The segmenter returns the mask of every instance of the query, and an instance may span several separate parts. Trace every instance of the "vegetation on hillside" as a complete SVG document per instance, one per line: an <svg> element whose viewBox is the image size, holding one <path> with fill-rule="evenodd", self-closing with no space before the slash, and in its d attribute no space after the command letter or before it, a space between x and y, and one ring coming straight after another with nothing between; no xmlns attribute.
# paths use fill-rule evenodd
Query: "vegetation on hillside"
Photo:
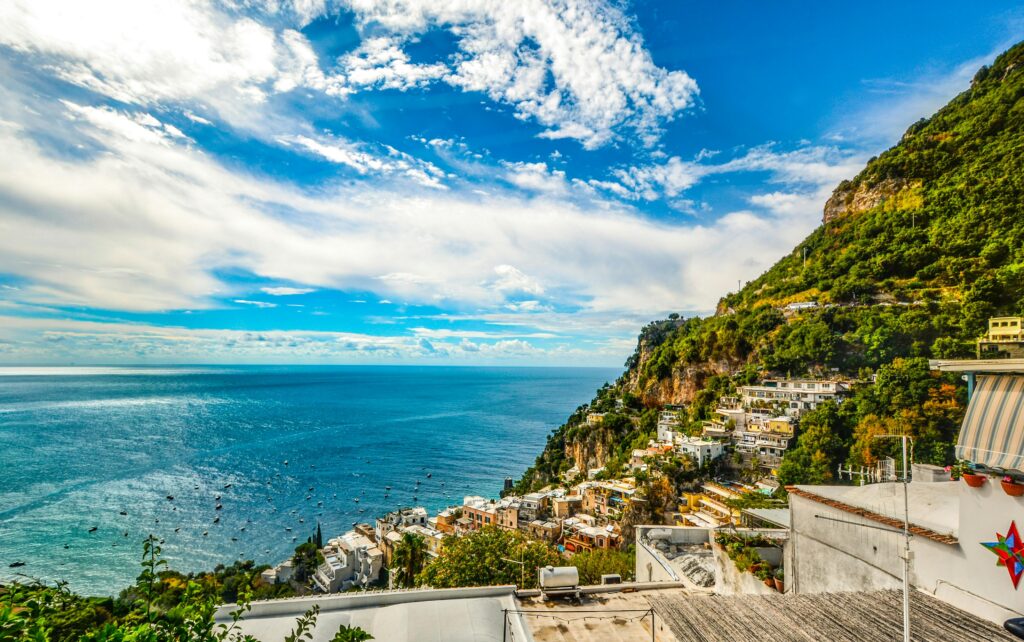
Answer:
<svg viewBox="0 0 1024 642"><path fill-rule="evenodd" d="M586 415L626 399L652 408L664 403L672 382L688 382L693 393L670 401L688 403L685 421L693 432L709 417L719 396L767 375L840 375L865 380L877 373L878 385L860 387L852 400L837 407L826 407L803 418L798 445L788 453L779 476L786 482L829 480L838 463L871 464L889 448L877 435L906 430L916 437L915 460L947 464L964 404L960 381L929 372L924 359L969 357L990 316L1020 313L1024 306L1024 221L1019 217L1024 195L1024 47L1021 42L978 71L970 87L931 117L913 124L898 144L871 161L857 177L838 186L826 207L826 222L760 277L721 300L714 317L682 319L675 315L644 327L622 378L600 390L592 403L581 407L550 437L546 448L516 486L521 491L549 484L572 465L569 452L603 453L611 460L652 432L639 422L588 425ZM787 304L814 302L818 307L796 311ZM900 385L912 386L914 394L900 392Z"/></svg>

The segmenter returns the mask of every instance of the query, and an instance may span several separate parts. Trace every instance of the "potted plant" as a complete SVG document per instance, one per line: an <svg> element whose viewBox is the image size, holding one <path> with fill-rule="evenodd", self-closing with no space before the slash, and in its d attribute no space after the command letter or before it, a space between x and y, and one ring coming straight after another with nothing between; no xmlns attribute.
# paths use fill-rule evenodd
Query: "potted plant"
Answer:
<svg viewBox="0 0 1024 642"><path fill-rule="evenodd" d="M773 581L775 587L780 593L784 593L784 569L780 566L775 572L774 576Z"/></svg>
<svg viewBox="0 0 1024 642"><path fill-rule="evenodd" d="M755 575L758 579L762 580L767 587L774 588L774 581L772 572L770 568L765 566L757 568Z"/></svg>
<svg viewBox="0 0 1024 642"><path fill-rule="evenodd" d="M1005 493L1010 496L1017 497L1024 495L1024 484L1017 482L1014 478L1009 475L1007 475L1002 478L1001 483L1002 488Z"/></svg>
<svg viewBox="0 0 1024 642"><path fill-rule="evenodd" d="M954 480L962 478L970 487L978 488L985 484L986 479L984 475L976 474L972 468L970 463L964 460L960 460L955 464L948 467L952 479Z"/></svg>

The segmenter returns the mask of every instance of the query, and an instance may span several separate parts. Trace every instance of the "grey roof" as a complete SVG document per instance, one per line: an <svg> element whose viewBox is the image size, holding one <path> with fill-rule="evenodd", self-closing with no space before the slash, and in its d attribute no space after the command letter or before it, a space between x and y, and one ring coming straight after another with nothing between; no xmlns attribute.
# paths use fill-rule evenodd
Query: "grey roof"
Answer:
<svg viewBox="0 0 1024 642"><path fill-rule="evenodd" d="M761 508L752 508L750 509L744 509L743 512L762 520L779 526L785 528L790 528L790 510L786 508L767 509Z"/></svg>
<svg viewBox="0 0 1024 642"><path fill-rule="evenodd" d="M897 640L902 638L902 593L898 591L873 591L873 592L756 596L678 596L652 593L647 598L659 617L679 640L698 642L806 642L873 642L881 640ZM1007 642L1018 640L1000 627L915 590L911 602L911 639L920 642L941 640L945 642Z"/></svg>

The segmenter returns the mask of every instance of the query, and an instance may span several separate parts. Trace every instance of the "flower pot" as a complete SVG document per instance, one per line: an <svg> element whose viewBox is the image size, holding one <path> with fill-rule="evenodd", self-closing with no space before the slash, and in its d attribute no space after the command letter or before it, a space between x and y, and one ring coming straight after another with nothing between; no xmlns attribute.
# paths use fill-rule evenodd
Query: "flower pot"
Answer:
<svg viewBox="0 0 1024 642"><path fill-rule="evenodd" d="M784 590L784 581L777 578L772 578L773 583L777 591L783 594Z"/></svg>
<svg viewBox="0 0 1024 642"><path fill-rule="evenodd" d="M763 580L765 585L770 588L774 588L774 579L772 578L767 578Z"/></svg>
<svg viewBox="0 0 1024 642"><path fill-rule="evenodd" d="M1009 496L1018 497L1024 495L1024 484L1013 482L1001 481L1001 485L1004 492Z"/></svg>
<svg viewBox="0 0 1024 642"><path fill-rule="evenodd" d="M962 475L963 480L967 483L968 486L975 488L979 488L985 483L986 479L985 475L981 475L966 473Z"/></svg>

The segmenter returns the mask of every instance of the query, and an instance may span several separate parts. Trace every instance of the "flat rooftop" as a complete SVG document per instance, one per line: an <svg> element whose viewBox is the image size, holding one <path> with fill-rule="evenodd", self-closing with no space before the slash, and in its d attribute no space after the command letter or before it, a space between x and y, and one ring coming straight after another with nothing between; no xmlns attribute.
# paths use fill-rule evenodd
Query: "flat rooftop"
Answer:
<svg viewBox="0 0 1024 642"><path fill-rule="evenodd" d="M679 588L584 595L581 603L577 605L566 599L556 598L543 602L538 598L519 599L519 609L532 612L521 615L535 642L651 642L651 617L643 612L653 608L648 596L656 594L669 596L679 600L688 600L689 591ZM655 642L687 642L690 638L676 636L661 617L660 613L655 613Z"/></svg>
<svg viewBox="0 0 1024 642"><path fill-rule="evenodd" d="M314 604L320 605L320 612L311 637L303 642L330 642L341 625L360 627L381 642L496 642L504 640L505 626L511 626L512 639L523 640L526 636L521 620L514 618L506 623L505 610L515 610L514 586L350 593L255 602L240 624L241 632L263 642L280 642L293 630L297 618ZM230 622L229 612L236 606L228 605L219 608L215 616L217 622Z"/></svg>
<svg viewBox="0 0 1024 642"><path fill-rule="evenodd" d="M804 595L782 594L763 596L702 596L674 595L666 591L651 591L645 598L655 609L658 617L676 637L658 639L700 642L849 642L871 642L902 639L902 593L898 591L882 591ZM996 624L983 620L915 590L911 595L911 639L917 642L1020 642ZM617 639L609 635L590 639Z"/></svg>

